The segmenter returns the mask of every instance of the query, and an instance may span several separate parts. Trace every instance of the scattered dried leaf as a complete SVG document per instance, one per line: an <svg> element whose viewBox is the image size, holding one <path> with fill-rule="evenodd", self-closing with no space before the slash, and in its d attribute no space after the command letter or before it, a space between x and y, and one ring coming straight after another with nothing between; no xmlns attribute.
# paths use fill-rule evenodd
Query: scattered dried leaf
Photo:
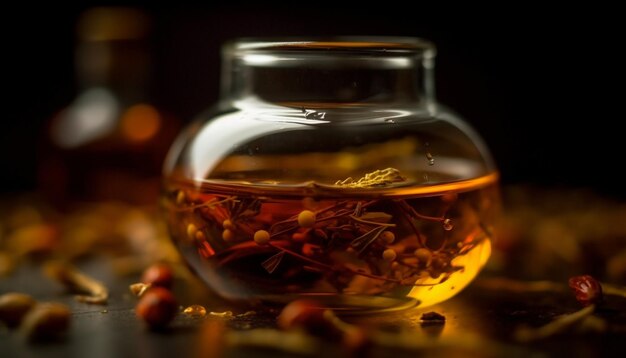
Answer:
<svg viewBox="0 0 626 358"><path fill-rule="evenodd" d="M36 302L32 297L26 294L10 292L12 293L7 293L0 296L0 322L4 322L9 327L15 327L19 325L22 319L33 306L35 306Z"/></svg>
<svg viewBox="0 0 626 358"><path fill-rule="evenodd" d="M75 297L77 301L85 303L100 304L106 304L108 299L108 290L104 284L82 273L72 266L66 263L56 262L49 262L44 267L44 271L48 277L59 282L65 286L70 290L74 292L87 293L87 295L78 295Z"/></svg>
<svg viewBox="0 0 626 358"><path fill-rule="evenodd" d="M137 297L141 297L151 286L152 288L152 284L148 283L149 284L143 283L136 283L130 285L129 288L132 294Z"/></svg>
<svg viewBox="0 0 626 358"><path fill-rule="evenodd" d="M62 304L56 303L39 303L26 314L20 326L20 332L22 336L29 340L44 340L58 337L66 332L69 327L71 313L68 307Z"/></svg>

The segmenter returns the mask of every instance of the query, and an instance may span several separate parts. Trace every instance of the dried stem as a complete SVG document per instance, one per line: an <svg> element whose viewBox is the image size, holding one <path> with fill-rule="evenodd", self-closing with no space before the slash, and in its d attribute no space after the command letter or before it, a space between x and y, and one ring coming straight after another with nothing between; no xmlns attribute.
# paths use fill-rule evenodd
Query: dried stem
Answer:
<svg viewBox="0 0 626 358"><path fill-rule="evenodd" d="M420 219L422 219L428 221L439 222L443 222L446 218L442 216L443 217L435 217L424 215L419 213L413 208L409 205L403 200L399 200L395 202L399 202L401 206L405 208L407 210L414 216Z"/></svg>
<svg viewBox="0 0 626 358"><path fill-rule="evenodd" d="M591 305L571 314L564 315L545 325L535 329L524 327L518 329L514 335L517 340L523 342L528 342L547 338L563 331L579 321L592 314L595 309L595 305Z"/></svg>
<svg viewBox="0 0 626 358"><path fill-rule="evenodd" d="M329 206L325 208L315 211L317 217L318 216L326 212L345 205L348 201L343 201ZM289 218L275 223L270 227L270 232L272 232L276 226L277 226L289 223L295 223L297 220L298 215L294 215ZM327 218L323 219L326 220ZM320 221L322 220L317 220Z"/></svg>
<svg viewBox="0 0 626 358"><path fill-rule="evenodd" d="M400 200L402 201L394 201L400 209L402 216L409 225L415 234L419 242L422 247L426 247L426 243L423 237L420 233L416 226L414 224L410 216L408 215L405 207L406 203L404 200Z"/></svg>
<svg viewBox="0 0 626 358"><path fill-rule="evenodd" d="M322 267L326 269L335 271L335 269L331 266L310 258L300 254L288 249L275 244L276 243L269 243L269 246L273 247L290 255L300 259L314 265Z"/></svg>
<svg viewBox="0 0 626 358"><path fill-rule="evenodd" d="M305 256L280 246L270 243L269 245L288 254L300 259L309 263L323 268L329 270L336 272L348 272L355 275L358 275L378 280L389 282L406 286L433 286L437 284L416 284L418 283L407 285L408 284L403 284L401 280L370 274L357 270L352 269L348 267L344 267L340 269L331 266Z"/></svg>
<svg viewBox="0 0 626 358"><path fill-rule="evenodd" d="M355 216L351 215L348 217L351 218L353 220L364 224L377 226L384 227L396 227L396 224L389 224L371 221L361 219Z"/></svg>
<svg viewBox="0 0 626 358"><path fill-rule="evenodd" d="M101 304L106 304L108 299L108 289L100 282L82 273L72 266L68 264L56 262L50 262L44 266L45 273L51 278L63 284L70 290L83 293L88 293L88 295L78 295L75 297L77 301L86 303Z"/></svg>

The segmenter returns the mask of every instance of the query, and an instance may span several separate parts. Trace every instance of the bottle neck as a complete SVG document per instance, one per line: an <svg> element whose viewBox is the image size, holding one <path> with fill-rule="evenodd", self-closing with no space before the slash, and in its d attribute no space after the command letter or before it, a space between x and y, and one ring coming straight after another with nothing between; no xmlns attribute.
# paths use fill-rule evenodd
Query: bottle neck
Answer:
<svg viewBox="0 0 626 358"><path fill-rule="evenodd" d="M114 41L86 41L79 44L76 51L76 65L78 86L83 90L96 87L103 87L114 93L122 100L131 103L145 100L147 93L150 63L148 52L142 41L134 40L118 40Z"/></svg>
<svg viewBox="0 0 626 358"><path fill-rule="evenodd" d="M227 101L249 98L274 103L316 103L334 105L375 104L416 104L426 106L434 102L433 70L435 50L431 46L385 42L338 42L291 42L265 44L257 42L239 42L224 48L223 55L223 64L221 98Z"/></svg>

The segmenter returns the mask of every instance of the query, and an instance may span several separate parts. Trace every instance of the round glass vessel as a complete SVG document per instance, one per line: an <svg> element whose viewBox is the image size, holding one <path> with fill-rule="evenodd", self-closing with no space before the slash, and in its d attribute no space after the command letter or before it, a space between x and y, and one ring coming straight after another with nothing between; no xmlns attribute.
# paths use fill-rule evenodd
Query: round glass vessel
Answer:
<svg viewBox="0 0 626 358"><path fill-rule="evenodd" d="M455 295L475 277L490 255L493 221L498 207L497 172L481 139L465 122L435 101L433 79L435 48L430 42L411 38L341 38L324 41L243 40L224 46L221 101L186 129L171 149L164 167L165 185L163 199L173 240L192 269L219 294L229 299L258 300L279 304L303 297L313 297L329 307L346 312L396 309L436 304Z"/></svg>

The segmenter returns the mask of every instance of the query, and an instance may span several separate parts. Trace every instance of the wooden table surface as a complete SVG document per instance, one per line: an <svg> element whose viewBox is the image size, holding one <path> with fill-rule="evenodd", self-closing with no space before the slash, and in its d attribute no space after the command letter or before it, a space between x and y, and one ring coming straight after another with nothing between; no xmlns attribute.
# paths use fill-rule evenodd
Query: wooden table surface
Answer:
<svg viewBox="0 0 626 358"><path fill-rule="evenodd" d="M607 297L607 309L597 313L609 323L609 329L602 332L581 332L573 330L531 343L521 343L515 340L514 333L521 325L538 326L551 321L554 317L581 309L570 292L520 292L506 288L498 289L498 283L490 278L481 277L455 298L436 306L390 314L357 318L355 324L375 325L378 329L391 335L413 336L418 340L425 338L433 344L421 345L374 346L367 352L372 356L413 356L424 353L436 356L460 355L465 356L622 356L626 351L626 299L619 297ZM148 331L134 315L135 298L129 294L128 285L133 282L133 277L123 279L112 275L103 259L90 259L81 263L80 268L106 283L110 289L110 300L106 306L79 303L58 284L47 279L36 264L22 264L14 274L0 280L0 292L17 291L29 293L39 300L51 300L67 304L72 308L71 329L62 340L34 344L23 341L17 333L6 330L0 331L0 357L150 357L173 356L180 357L195 356L200 342L198 326L204 321L179 315L168 330L161 332ZM249 332L257 328L274 328L274 317L273 313L261 313L227 321L232 332ZM246 345L225 347L224 356L289 356L291 352ZM424 311L435 311L447 317L444 325L421 326L419 319ZM322 340L319 348L310 355L342 356L344 352L338 344ZM232 309L235 314L244 312L242 307L231 307L211 297L202 303L210 310ZM177 295L185 301L185 287L176 290Z"/></svg>

